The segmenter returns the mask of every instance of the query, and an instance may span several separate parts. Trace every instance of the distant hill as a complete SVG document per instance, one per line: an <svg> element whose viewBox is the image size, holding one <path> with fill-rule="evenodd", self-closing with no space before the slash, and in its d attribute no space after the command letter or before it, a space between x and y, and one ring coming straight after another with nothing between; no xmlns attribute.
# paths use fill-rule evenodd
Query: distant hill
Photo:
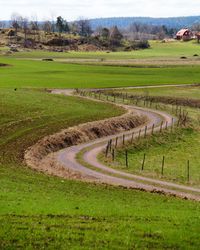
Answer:
<svg viewBox="0 0 200 250"><path fill-rule="evenodd" d="M123 17L103 18L91 19L90 21L93 29L94 29L100 26L104 27L108 27L108 28L116 25L120 28L125 28L129 26L133 23L139 23L153 25L157 25L159 26L164 25L168 27L169 28L174 28L179 29L185 27L189 27L193 25L194 24L200 23L200 16L190 16L186 17L180 17L160 18L140 17Z"/></svg>

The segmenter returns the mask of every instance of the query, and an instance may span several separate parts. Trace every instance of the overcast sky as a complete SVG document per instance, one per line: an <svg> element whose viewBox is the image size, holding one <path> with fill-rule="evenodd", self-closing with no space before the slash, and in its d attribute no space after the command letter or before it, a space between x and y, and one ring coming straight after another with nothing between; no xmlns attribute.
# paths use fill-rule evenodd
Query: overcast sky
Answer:
<svg viewBox="0 0 200 250"><path fill-rule="evenodd" d="M200 0L0 0L0 20L9 19L12 13L16 12L29 17L34 15L40 20L46 19L55 16L61 15L69 21L74 20L80 17L90 18L99 17L129 16L141 16L162 17L177 16L200 15Z"/></svg>

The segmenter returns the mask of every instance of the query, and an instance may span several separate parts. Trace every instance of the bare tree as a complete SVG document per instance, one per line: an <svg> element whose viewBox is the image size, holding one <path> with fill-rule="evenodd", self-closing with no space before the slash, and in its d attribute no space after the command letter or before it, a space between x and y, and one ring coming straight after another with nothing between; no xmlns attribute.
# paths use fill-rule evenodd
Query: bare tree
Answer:
<svg viewBox="0 0 200 250"><path fill-rule="evenodd" d="M85 19L79 19L81 20L77 21L78 29L80 35L83 36L88 37L92 34L92 30L89 20Z"/></svg>
<svg viewBox="0 0 200 250"><path fill-rule="evenodd" d="M27 37L27 36L29 28L29 21L27 17L21 17L21 26L24 33L24 44L26 47Z"/></svg>
<svg viewBox="0 0 200 250"><path fill-rule="evenodd" d="M31 19L30 24L30 28L32 31L34 35L34 40L36 40L36 36L39 30L39 25L37 20L37 16L33 16Z"/></svg>
<svg viewBox="0 0 200 250"><path fill-rule="evenodd" d="M11 25L15 30L15 34L16 40L17 42L17 34L20 27L21 22L21 18L20 14L17 13L13 13L11 16Z"/></svg>
<svg viewBox="0 0 200 250"><path fill-rule="evenodd" d="M47 20L43 22L42 28L46 33L50 33L52 30L52 23L48 20Z"/></svg>

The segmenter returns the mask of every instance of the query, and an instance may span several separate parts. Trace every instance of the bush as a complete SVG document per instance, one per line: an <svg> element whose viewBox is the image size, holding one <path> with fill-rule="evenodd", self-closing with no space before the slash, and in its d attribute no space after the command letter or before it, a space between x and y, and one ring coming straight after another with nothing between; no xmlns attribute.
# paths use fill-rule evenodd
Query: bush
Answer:
<svg viewBox="0 0 200 250"><path fill-rule="evenodd" d="M143 40L139 41L134 41L129 43L131 44L124 49L128 51L129 50L130 50L145 49L150 48L150 44L149 44L148 40Z"/></svg>

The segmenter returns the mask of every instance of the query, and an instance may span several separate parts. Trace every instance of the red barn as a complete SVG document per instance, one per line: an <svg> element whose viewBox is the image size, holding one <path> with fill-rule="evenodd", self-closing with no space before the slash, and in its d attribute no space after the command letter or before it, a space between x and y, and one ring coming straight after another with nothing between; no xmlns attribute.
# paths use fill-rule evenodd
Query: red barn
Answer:
<svg viewBox="0 0 200 250"><path fill-rule="evenodd" d="M191 40L193 35L191 31L188 29L181 29L181 30L177 32L176 37L177 40L181 40L186 41Z"/></svg>

